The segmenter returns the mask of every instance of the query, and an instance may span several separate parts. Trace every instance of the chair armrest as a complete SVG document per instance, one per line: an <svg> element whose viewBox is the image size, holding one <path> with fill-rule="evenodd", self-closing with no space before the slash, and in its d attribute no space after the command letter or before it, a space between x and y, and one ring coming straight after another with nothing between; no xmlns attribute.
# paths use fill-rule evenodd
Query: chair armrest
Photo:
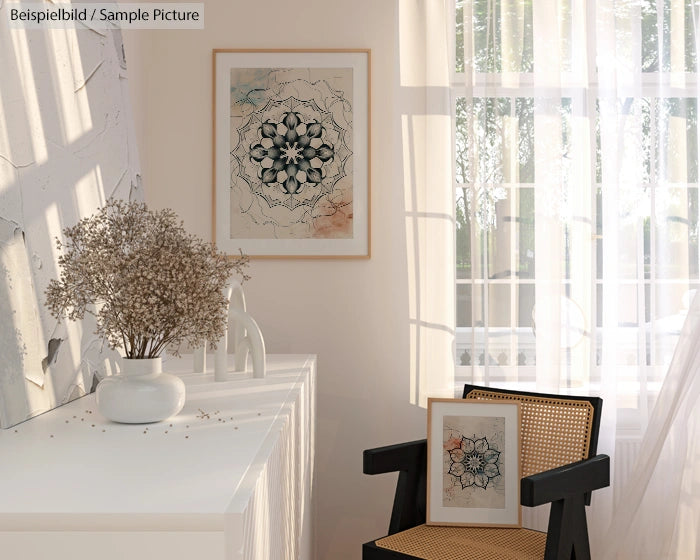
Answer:
<svg viewBox="0 0 700 560"><path fill-rule="evenodd" d="M427 439L372 449L365 450L363 454L363 473L372 475L399 471L388 534L393 534L421 524L425 523L426 501L426 473Z"/></svg>
<svg viewBox="0 0 700 560"><path fill-rule="evenodd" d="M372 475L398 471L405 471L414 469L419 467L424 458L427 451L427 439L415 441L365 450L363 454L363 473Z"/></svg>
<svg viewBox="0 0 700 560"><path fill-rule="evenodd" d="M529 476L521 479L521 505L532 507L563 499L569 496L585 494L597 489L606 487L610 485L610 461L607 455L600 454L591 458Z"/></svg>

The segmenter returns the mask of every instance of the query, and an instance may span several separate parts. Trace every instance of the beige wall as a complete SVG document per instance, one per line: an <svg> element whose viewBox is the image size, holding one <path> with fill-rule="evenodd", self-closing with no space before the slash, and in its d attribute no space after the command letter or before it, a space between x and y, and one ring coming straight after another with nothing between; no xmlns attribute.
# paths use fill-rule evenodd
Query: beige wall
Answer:
<svg viewBox="0 0 700 560"><path fill-rule="evenodd" d="M211 52L213 48L372 48L372 196L372 259L367 261L319 260L257 261L252 264L252 280L245 286L250 311L262 328L269 353L318 353L318 393L315 503L316 511L316 557L322 560L360 558L361 543L383 534L387 528L395 476L369 477L362 475L362 449L422 437L425 432L425 411L409 403L409 306L403 189L399 175L398 116L394 114L393 93L397 70L396 0L351 0L288 2L278 0L265 3L223 0L206 2L205 31L132 31L124 33L146 200L153 207L171 207L179 213L190 230L209 239L211 224Z"/></svg>

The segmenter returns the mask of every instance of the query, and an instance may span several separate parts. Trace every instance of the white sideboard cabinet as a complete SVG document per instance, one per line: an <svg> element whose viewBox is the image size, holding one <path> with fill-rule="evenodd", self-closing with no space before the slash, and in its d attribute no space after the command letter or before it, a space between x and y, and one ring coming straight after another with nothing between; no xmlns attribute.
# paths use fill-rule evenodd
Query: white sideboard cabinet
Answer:
<svg viewBox="0 0 700 560"><path fill-rule="evenodd" d="M166 422L138 425L115 424L100 416L92 394L7 430L0 430L0 557L4 560L284 560L313 558L313 513L314 425L316 356L307 355L268 355L266 378L260 380L236 373L229 381L213 382L213 373L193 374L191 357L164 362L164 371L180 374L186 384L187 398L183 412Z"/></svg>

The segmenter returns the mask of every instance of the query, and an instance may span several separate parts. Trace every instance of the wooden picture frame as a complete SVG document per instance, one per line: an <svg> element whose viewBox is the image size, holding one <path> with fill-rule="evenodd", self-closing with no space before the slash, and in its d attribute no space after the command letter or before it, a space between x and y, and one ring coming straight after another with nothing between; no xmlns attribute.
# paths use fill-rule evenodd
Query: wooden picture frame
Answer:
<svg viewBox="0 0 700 560"><path fill-rule="evenodd" d="M281 50L213 49L213 181L212 238L219 249L235 255L240 250L253 258L370 258L370 96L371 54L369 49Z"/></svg>
<svg viewBox="0 0 700 560"><path fill-rule="evenodd" d="M428 459L426 524L433 525L521 527L520 484L521 475L520 458L520 403L516 401L487 402L464 399L445 399L429 398L428 403Z"/></svg>

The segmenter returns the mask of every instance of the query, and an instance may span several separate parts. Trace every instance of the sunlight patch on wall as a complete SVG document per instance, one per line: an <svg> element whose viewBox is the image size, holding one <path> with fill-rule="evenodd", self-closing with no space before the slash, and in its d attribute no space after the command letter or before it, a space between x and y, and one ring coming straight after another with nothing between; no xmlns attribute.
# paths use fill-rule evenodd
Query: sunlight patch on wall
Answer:
<svg viewBox="0 0 700 560"><path fill-rule="evenodd" d="M4 159L7 156L2 155L2 148L8 144L0 144L0 202L6 196L10 194L11 187L16 178L16 171L13 165L8 161ZM0 133L3 129L3 123L1 118L0 121ZM0 142L4 141L0 136ZM10 216L3 216L7 219Z"/></svg>
<svg viewBox="0 0 700 560"><path fill-rule="evenodd" d="M44 344L44 340L35 299L35 291L31 271L31 266L26 249L24 232L18 227L14 227L12 233L6 236L0 258L0 264L7 275L6 281L8 288L8 299L11 321L15 331L16 338L21 341L22 369L24 377L39 387L43 387L44 379L40 357Z"/></svg>
<svg viewBox="0 0 700 560"><path fill-rule="evenodd" d="M0 198L2 198L4 192L10 189L10 184L14 181L15 175L14 167L9 160L11 159L9 139L7 133L7 122L4 113L3 104L0 99ZM0 64L3 62L0 59Z"/></svg>
<svg viewBox="0 0 700 560"><path fill-rule="evenodd" d="M55 202L47 205L44 214L44 218L47 236L50 241L51 258L50 262L52 269L49 273L51 278L57 278L59 274L58 259L60 252L56 245L56 239L62 239L62 226L58 206ZM44 262L41 267L45 267Z"/></svg>
<svg viewBox="0 0 700 560"><path fill-rule="evenodd" d="M33 65L27 38L27 32L21 29L16 29L9 33L12 41L17 72L17 77L23 93L23 107L31 134L31 142L33 149L33 161L39 164L47 161L48 155L45 130L42 123L36 78L41 76L41 72L37 71ZM10 82L10 76L8 75L3 78ZM11 52L6 55L11 56Z"/></svg>
<svg viewBox="0 0 700 560"><path fill-rule="evenodd" d="M46 379L41 364L44 341L39 314L35 302L35 290L31 272L31 266L26 249L25 236L22 228L6 220L0 220L0 315L4 318L0 323L0 354L3 358L0 362L0 421L4 425L16 418L26 419L37 406L38 394L44 392ZM17 393L25 398L16 398Z"/></svg>
<svg viewBox="0 0 700 560"><path fill-rule="evenodd" d="M76 182L74 192L74 199L80 216L88 216L96 212L98 208L104 205L105 199L104 187L102 183L102 175L99 163L95 168L83 176Z"/></svg>
<svg viewBox="0 0 700 560"><path fill-rule="evenodd" d="M89 105L85 89L75 90L76 77L74 73L75 66L72 59L71 50L69 46L67 33L62 30L52 30L48 33L50 49L53 57L52 71L54 84L58 95L59 107L61 113L66 144L70 144L80 138L84 133L92 128L92 120L90 116Z"/></svg>

